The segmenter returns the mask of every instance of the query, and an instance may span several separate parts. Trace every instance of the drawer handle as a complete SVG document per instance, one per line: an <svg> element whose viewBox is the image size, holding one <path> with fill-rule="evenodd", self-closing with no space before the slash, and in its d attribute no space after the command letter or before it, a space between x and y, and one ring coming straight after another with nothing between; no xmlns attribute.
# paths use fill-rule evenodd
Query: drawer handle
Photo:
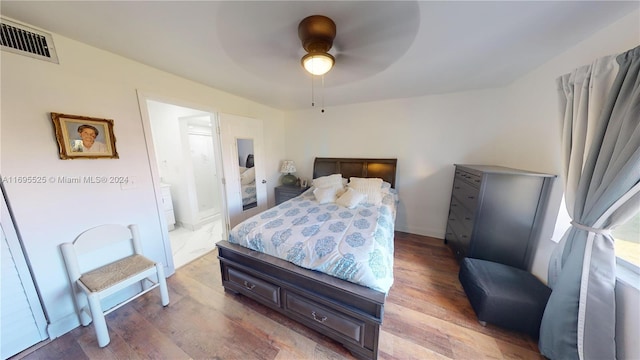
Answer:
<svg viewBox="0 0 640 360"><path fill-rule="evenodd" d="M458 186L454 187L454 189L461 189L459 188L461 187Z"/></svg>
<svg viewBox="0 0 640 360"><path fill-rule="evenodd" d="M472 196L468 196L468 199L473 199L476 197Z"/></svg>
<svg viewBox="0 0 640 360"><path fill-rule="evenodd" d="M325 316L318 317L315 311L312 311L312 315L314 320L318 322L323 323L327 320L327 317Z"/></svg>
<svg viewBox="0 0 640 360"><path fill-rule="evenodd" d="M248 281L244 281L244 284L245 288L249 290L253 290L254 287L255 289L255 284L249 283Z"/></svg>
<svg viewBox="0 0 640 360"><path fill-rule="evenodd" d="M469 217L465 217L465 221L466 220L468 221L472 219Z"/></svg>

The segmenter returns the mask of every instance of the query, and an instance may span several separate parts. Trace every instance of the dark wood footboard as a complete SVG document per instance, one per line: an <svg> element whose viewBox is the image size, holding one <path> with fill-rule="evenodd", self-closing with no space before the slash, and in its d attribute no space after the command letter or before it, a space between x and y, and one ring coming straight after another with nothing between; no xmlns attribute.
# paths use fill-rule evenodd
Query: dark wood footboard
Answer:
<svg viewBox="0 0 640 360"><path fill-rule="evenodd" d="M378 354L378 339L384 311L385 294L365 287L350 283L322 273L301 268L289 262L221 240L217 244L222 276L222 284L227 291L242 294L287 316L341 343L356 357L366 359L376 359Z"/></svg>

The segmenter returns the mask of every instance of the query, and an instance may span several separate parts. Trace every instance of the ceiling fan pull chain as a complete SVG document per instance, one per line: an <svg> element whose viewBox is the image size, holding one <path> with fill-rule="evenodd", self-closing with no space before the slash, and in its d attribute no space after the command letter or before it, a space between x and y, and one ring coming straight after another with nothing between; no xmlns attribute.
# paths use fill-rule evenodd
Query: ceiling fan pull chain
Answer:
<svg viewBox="0 0 640 360"><path fill-rule="evenodd" d="M324 80L324 76L323 74L321 79L322 81L321 105L321 112L323 113L325 112L324 107L324 91L325 85Z"/></svg>
<svg viewBox="0 0 640 360"><path fill-rule="evenodd" d="M311 104L313 108L315 106L314 97L314 77L312 74L311 79L311 94L312 100Z"/></svg>

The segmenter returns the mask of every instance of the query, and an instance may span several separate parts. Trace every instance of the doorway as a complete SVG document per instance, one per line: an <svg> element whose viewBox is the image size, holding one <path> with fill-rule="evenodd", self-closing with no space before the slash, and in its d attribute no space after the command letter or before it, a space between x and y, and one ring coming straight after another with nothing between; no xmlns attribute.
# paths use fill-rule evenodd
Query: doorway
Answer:
<svg viewBox="0 0 640 360"><path fill-rule="evenodd" d="M216 119L214 114L200 110L145 98L147 109L160 186L173 263L176 269L215 249L215 243L225 238L221 185L222 167L216 127Z"/></svg>

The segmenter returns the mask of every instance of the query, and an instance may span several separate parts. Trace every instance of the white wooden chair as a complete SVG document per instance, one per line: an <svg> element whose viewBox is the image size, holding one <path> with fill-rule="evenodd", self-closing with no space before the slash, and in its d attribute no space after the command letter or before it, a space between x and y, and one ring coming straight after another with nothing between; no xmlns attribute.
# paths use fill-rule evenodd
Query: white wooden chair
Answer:
<svg viewBox="0 0 640 360"><path fill-rule="evenodd" d="M83 232L74 241L61 244L61 250L73 292L74 304L82 326L87 326L93 321L99 347L109 345L110 339L105 319L105 315L134 299L158 287L159 287L163 307L169 304L168 290L162 263L152 261L142 255L142 249L137 225L102 225ZM110 298L111 302L118 302L107 310L103 310L103 299L130 287L132 288L114 298ZM133 294L122 301L123 295Z"/></svg>

